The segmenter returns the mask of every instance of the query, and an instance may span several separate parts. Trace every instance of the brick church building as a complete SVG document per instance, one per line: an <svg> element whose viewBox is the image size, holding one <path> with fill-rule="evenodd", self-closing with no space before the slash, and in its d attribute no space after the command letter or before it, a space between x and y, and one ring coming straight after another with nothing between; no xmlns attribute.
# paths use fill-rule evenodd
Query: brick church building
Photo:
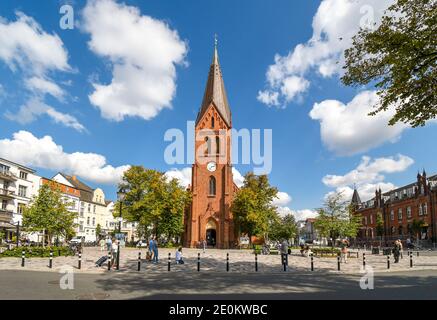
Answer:
<svg viewBox="0 0 437 320"><path fill-rule="evenodd" d="M424 243L430 244L437 242L437 174L428 178L424 170L422 174L418 173L416 182L404 186L388 192L382 193L380 189L375 191L375 197L365 202L362 202L357 190L354 190L352 201L356 214L360 214L362 218L362 226L356 240L368 242L378 242L381 237L390 242L396 239L418 238ZM379 228L381 232L378 233L378 215L383 224ZM414 230L413 225L419 225L419 230Z"/></svg>
<svg viewBox="0 0 437 320"><path fill-rule="evenodd" d="M183 244L188 247L196 247L201 241L206 240L209 246L226 249L234 247L238 238L230 209L233 197L238 188L233 181L231 158L231 137L232 119L221 70L218 58L217 45L215 45L212 63L210 68L203 100L195 124L195 161L192 167L192 181L190 187L192 194L192 203L186 211L184 219L184 229Z"/></svg>

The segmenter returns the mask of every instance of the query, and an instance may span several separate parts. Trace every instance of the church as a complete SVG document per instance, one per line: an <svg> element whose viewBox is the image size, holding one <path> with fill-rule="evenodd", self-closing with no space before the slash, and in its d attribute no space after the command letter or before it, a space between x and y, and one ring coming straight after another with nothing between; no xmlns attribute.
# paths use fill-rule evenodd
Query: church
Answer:
<svg viewBox="0 0 437 320"><path fill-rule="evenodd" d="M234 195L238 188L233 181L233 177L231 161L231 138L232 118L219 62L216 40L212 62L210 69L202 103L195 124L195 160L192 166L192 181L189 187L192 193L192 202L185 212L184 221L184 234L183 239L185 247L197 247L199 243L205 240L209 246L222 249L235 247L238 237L230 208Z"/></svg>

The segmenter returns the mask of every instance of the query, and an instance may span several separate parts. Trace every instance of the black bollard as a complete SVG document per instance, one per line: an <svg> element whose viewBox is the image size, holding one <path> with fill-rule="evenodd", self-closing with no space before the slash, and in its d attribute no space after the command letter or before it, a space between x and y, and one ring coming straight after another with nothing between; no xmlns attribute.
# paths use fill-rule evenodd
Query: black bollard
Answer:
<svg viewBox="0 0 437 320"><path fill-rule="evenodd" d="M414 253L410 252L410 268L414 267L413 266L413 254Z"/></svg>
<svg viewBox="0 0 437 320"><path fill-rule="evenodd" d="M168 253L168 271L172 270L171 269L171 253Z"/></svg>
<svg viewBox="0 0 437 320"><path fill-rule="evenodd" d="M200 253L198 253L197 266L197 270L199 273L200 269Z"/></svg>
<svg viewBox="0 0 437 320"><path fill-rule="evenodd" d="M387 255L387 269L390 269L390 255Z"/></svg>
<svg viewBox="0 0 437 320"><path fill-rule="evenodd" d="M338 271L340 271L340 263L341 265L340 260L340 254L338 254L337 257L337 263Z"/></svg>
<svg viewBox="0 0 437 320"><path fill-rule="evenodd" d="M138 263L137 270L140 271L141 269L141 250L138 254Z"/></svg>
<svg viewBox="0 0 437 320"><path fill-rule="evenodd" d="M111 259L112 259L111 255L111 251L109 251L108 254L108 271L112 270L111 269Z"/></svg>
<svg viewBox="0 0 437 320"><path fill-rule="evenodd" d="M226 264L226 271L229 272L229 253L227 253Z"/></svg>
<svg viewBox="0 0 437 320"><path fill-rule="evenodd" d="M51 270L52 267L53 253L52 249L50 252L49 263L49 267Z"/></svg>
<svg viewBox="0 0 437 320"><path fill-rule="evenodd" d="M78 269L81 269L81 259L82 261L81 251L79 251L79 256L78 265Z"/></svg>
<svg viewBox="0 0 437 320"><path fill-rule="evenodd" d="M258 272L258 262L257 253L255 253L255 271Z"/></svg>
<svg viewBox="0 0 437 320"><path fill-rule="evenodd" d="M313 257L313 253L311 253L311 271L314 271L314 264Z"/></svg>
<svg viewBox="0 0 437 320"><path fill-rule="evenodd" d="M419 257L419 251L417 251L417 257Z"/></svg>
<svg viewBox="0 0 437 320"><path fill-rule="evenodd" d="M364 252L363 254L363 267L367 266L366 265L366 257Z"/></svg>
<svg viewBox="0 0 437 320"><path fill-rule="evenodd" d="M22 254L22 259L21 266L24 267L25 265L25 252L23 249Z"/></svg>

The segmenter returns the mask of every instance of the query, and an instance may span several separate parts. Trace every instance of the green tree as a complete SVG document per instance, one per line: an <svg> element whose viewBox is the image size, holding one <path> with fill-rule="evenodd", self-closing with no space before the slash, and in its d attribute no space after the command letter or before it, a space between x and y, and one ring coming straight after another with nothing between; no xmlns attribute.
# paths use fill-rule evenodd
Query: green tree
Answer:
<svg viewBox="0 0 437 320"><path fill-rule="evenodd" d="M139 223L139 229L142 233L147 234L149 226L153 227L154 234L157 236L164 235L170 237L179 235L183 230L183 217L184 211L191 199L190 193L184 188L179 185L176 179L169 180L163 173L155 170L147 169L141 166L133 166L125 172L119 187L124 190L125 194L122 205L122 216L128 221ZM120 203L117 201L114 212L114 215L118 217L119 213Z"/></svg>
<svg viewBox="0 0 437 320"><path fill-rule="evenodd" d="M247 234L250 240L252 236L262 236L266 239L268 239L268 232L271 225L277 218L277 214L276 207L271 203L277 196L278 191L275 187L271 187L268 180L268 176L264 175L257 176L250 172L245 175L244 185L237 192L232 204L231 208L236 226L240 232L240 234Z"/></svg>
<svg viewBox="0 0 437 320"><path fill-rule="evenodd" d="M378 236L382 238L384 234L384 221L382 215L382 213L378 212L376 216L376 230L377 236Z"/></svg>
<svg viewBox="0 0 437 320"><path fill-rule="evenodd" d="M96 239L99 240L101 236L101 232L102 232L100 224L97 224L96 229Z"/></svg>
<svg viewBox="0 0 437 320"><path fill-rule="evenodd" d="M269 236L270 239L279 241L283 239L289 240L295 237L298 233L296 222L294 217L292 214L288 214L283 217L278 219L274 219L274 220L270 227Z"/></svg>
<svg viewBox="0 0 437 320"><path fill-rule="evenodd" d="M421 231L425 224L423 220L420 220L414 219L412 222L411 226L411 230L414 235L416 236L416 241L417 245L419 243L420 235Z"/></svg>
<svg viewBox="0 0 437 320"><path fill-rule="evenodd" d="M348 201L345 201L342 192L338 192L333 194L332 194L325 200L324 207L317 210L318 211L318 215L314 223L314 227L322 237L327 237L332 238L332 246L334 246L334 240L339 237L344 237L355 238L361 225L361 216L353 213L353 208Z"/></svg>
<svg viewBox="0 0 437 320"><path fill-rule="evenodd" d="M399 121L410 124L414 127L424 125L426 121L435 118L437 114L437 73L436 69L437 59L437 0L397 0L395 4L391 5L386 12L381 24L376 30L362 28L353 38L352 47L345 51L345 67L346 71L341 81L347 85L360 86L374 83L381 101L369 115L373 115L394 107L397 111L388 124L393 125Z"/></svg>
<svg viewBox="0 0 437 320"><path fill-rule="evenodd" d="M68 239L74 235L74 229L75 225L74 220L77 216L77 213L68 211L69 204L63 197L59 189L55 184L43 184L40 188L38 194L31 201L30 205L24 208L22 225L25 228L30 231L44 231L50 245L51 245L53 236L62 237Z"/></svg>

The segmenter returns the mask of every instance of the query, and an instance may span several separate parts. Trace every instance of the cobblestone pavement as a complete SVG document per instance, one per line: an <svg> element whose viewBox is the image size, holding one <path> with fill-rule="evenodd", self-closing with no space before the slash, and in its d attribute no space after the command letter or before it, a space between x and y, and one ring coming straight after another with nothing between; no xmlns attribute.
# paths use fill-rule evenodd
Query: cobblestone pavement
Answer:
<svg viewBox="0 0 437 320"><path fill-rule="evenodd" d="M226 273L226 257L229 252L229 272L244 273L255 273L255 256L251 250L229 250L207 249L205 253L197 249L183 249L184 265L176 265L174 259L175 249L159 249L159 263L155 264L142 260L141 267L141 272L150 273L168 272L168 254L171 253L171 272L197 272L197 257L200 252L200 272L219 273ZM59 272L61 268L73 267L75 272L92 273L99 273L108 272L106 263L101 267L96 267L95 262L98 258L106 254L98 248L86 247L82 255L81 270L78 270L78 257L57 257L53 259L53 269L48 268L49 258L28 258L25 263L25 267L21 267L21 258L0 258L0 270L23 270ZM373 255L366 250L366 266L371 266L375 272L389 272L415 270L437 270L437 252L420 252L418 257L415 251L413 257L413 268L410 268L410 260L406 251L399 263L395 264L392 255L390 259L390 269L387 269L387 256L379 255ZM363 251L359 250L359 258L350 257L347 264L341 263L340 267L341 271L337 271L337 257L314 257L314 273L332 273L359 274L363 264ZM138 252L144 258L146 254L146 249L122 248L120 262L120 272L137 272L138 260ZM283 273L280 255L258 255L258 273ZM301 256L298 250L293 250L289 258L287 272L310 272L310 258Z"/></svg>

